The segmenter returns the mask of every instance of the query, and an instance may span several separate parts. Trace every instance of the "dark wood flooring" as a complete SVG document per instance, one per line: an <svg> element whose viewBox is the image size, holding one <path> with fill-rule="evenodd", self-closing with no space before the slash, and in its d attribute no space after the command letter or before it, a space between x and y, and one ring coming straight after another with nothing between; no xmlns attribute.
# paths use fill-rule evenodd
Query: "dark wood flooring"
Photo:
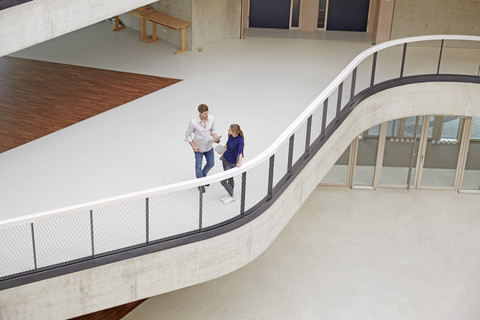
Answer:
<svg viewBox="0 0 480 320"><path fill-rule="evenodd" d="M173 84L182 80L138 74L40 61L6 56L0 58L0 153L36 139L116 107Z"/></svg>
<svg viewBox="0 0 480 320"><path fill-rule="evenodd" d="M72 318L69 320L120 320L125 316L132 310L147 299L136 301L131 303L116 307L97 312L78 317Z"/></svg>

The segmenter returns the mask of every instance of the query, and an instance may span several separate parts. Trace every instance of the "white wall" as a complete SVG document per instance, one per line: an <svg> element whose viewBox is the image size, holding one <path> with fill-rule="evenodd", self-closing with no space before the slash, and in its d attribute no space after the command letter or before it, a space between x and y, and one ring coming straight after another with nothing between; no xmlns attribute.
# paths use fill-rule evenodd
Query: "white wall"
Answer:
<svg viewBox="0 0 480 320"><path fill-rule="evenodd" d="M75 0L36 0L6 9L0 11L0 56L6 55L50 39L87 26L147 4L152 1L148 0L87 0L83 1Z"/></svg>
<svg viewBox="0 0 480 320"><path fill-rule="evenodd" d="M405 37L420 35L445 34L472 35L480 35L480 0L406 0L398 1L395 1L391 34L391 39L397 39Z"/></svg>
<svg viewBox="0 0 480 320"><path fill-rule="evenodd" d="M225 234L206 240L144 256L115 263L18 287L0 291L0 320L16 319L63 319L89 313L193 285L219 277L240 268L256 258L267 249L319 183L354 138L366 129L385 121L418 115L432 114L449 115L480 116L480 85L465 83L425 83L408 85L387 90L370 97L357 106L324 146L271 208L249 224Z"/></svg>

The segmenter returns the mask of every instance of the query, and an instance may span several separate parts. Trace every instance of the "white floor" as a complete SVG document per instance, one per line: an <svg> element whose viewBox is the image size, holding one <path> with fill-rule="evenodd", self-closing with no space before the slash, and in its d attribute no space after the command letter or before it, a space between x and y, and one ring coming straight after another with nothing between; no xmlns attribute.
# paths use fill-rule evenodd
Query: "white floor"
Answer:
<svg viewBox="0 0 480 320"><path fill-rule="evenodd" d="M453 319L457 320L478 319L480 315L480 276L478 272L480 265L480 217L478 210L480 199L477 195L446 191L383 189L375 190L351 190L346 188L318 187L266 252L245 267L221 278L191 287L150 298L126 316L124 320L194 319L199 320L242 320L246 319L281 320L353 319L358 320L384 319L395 320L414 319L431 320Z"/></svg>
<svg viewBox="0 0 480 320"><path fill-rule="evenodd" d="M225 136L229 124L239 122L246 136L245 162L264 150L338 74L357 54L371 46L371 40L364 33L316 33L308 34L283 30L253 30L246 40L225 40L203 48L203 52L189 51L175 56L176 46L162 41L147 44L139 41L139 32L129 29L113 32L110 23L103 22L15 53L14 56L56 62L184 79L179 83L27 144L0 154L0 220L32 214L146 189L194 178L192 151L183 139L188 121L197 115L196 107L201 103L208 103L212 115L216 118L217 131ZM217 164L212 173L222 171L221 166Z"/></svg>

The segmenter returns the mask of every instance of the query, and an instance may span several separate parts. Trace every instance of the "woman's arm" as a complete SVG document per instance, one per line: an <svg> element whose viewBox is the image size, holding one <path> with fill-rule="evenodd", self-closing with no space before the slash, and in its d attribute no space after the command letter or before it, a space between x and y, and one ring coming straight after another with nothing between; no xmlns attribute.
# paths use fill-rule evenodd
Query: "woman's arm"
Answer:
<svg viewBox="0 0 480 320"><path fill-rule="evenodd" d="M241 154L239 154L238 160L236 166L237 167L241 167L243 158L243 155Z"/></svg>

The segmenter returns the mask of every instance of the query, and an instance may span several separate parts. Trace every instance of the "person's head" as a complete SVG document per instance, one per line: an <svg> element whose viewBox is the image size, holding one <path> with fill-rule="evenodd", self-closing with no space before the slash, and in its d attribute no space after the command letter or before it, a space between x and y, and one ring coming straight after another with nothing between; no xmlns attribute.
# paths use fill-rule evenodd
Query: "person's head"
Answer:
<svg viewBox="0 0 480 320"><path fill-rule="evenodd" d="M229 134L230 134L234 137L238 136L238 135L244 138L244 136L243 132L238 124L231 124L228 130Z"/></svg>
<svg viewBox="0 0 480 320"><path fill-rule="evenodd" d="M204 120L208 119L208 106L205 104L200 104L198 107L198 109L199 115L202 120Z"/></svg>

